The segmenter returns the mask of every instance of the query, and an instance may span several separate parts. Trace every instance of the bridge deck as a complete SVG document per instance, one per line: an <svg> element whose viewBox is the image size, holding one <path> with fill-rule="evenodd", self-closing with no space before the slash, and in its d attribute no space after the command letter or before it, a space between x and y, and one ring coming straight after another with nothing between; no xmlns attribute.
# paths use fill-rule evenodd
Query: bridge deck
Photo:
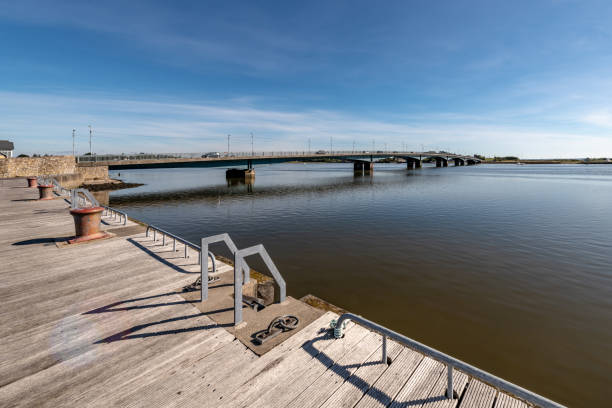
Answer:
<svg viewBox="0 0 612 408"><path fill-rule="evenodd" d="M394 362L388 366L379 362L381 337L357 325L350 325L343 339L333 340L324 330L335 315L329 312L259 358L228 332L179 295L177 288L192 282L198 268L193 257L187 260L163 253L168 248L133 244L144 239L142 233L129 236L119 233L114 238L71 247L57 248L53 238L72 235L73 227L65 202L59 199L43 202L25 200L36 198L37 191L21 187L25 180L0 180L0 299L0 406L80 406L283 407L287 406L302 407L522 407L526 405L460 373L455 374L455 387L462 399L449 401L443 397L446 378L445 369L440 363L395 343L390 344L388 353Z"/></svg>

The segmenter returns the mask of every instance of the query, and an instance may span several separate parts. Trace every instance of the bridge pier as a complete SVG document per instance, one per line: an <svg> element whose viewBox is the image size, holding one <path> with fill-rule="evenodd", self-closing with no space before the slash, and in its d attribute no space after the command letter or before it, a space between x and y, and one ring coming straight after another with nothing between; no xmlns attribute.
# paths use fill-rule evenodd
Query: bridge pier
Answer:
<svg viewBox="0 0 612 408"><path fill-rule="evenodd" d="M247 162L247 169L228 169L226 172L226 179L230 180L234 179L235 180L253 180L255 177L255 169L254 171L252 160L248 159Z"/></svg>
<svg viewBox="0 0 612 408"><path fill-rule="evenodd" d="M464 166L465 163L463 159L457 158L455 158L454 161L455 166Z"/></svg>
<svg viewBox="0 0 612 408"><path fill-rule="evenodd" d="M420 159L410 158L405 158L407 167L408 170L415 169L415 168L418 169L422 167L422 162Z"/></svg>
<svg viewBox="0 0 612 408"><path fill-rule="evenodd" d="M252 167L247 169L228 169L226 172L226 179L231 180L244 180L246 181L255 179L255 171Z"/></svg>
<svg viewBox="0 0 612 408"><path fill-rule="evenodd" d="M354 164L354 171L355 173L366 174L373 172L374 168L374 163L371 161L355 161Z"/></svg>
<svg viewBox="0 0 612 408"><path fill-rule="evenodd" d="M436 162L436 167L448 167L448 160L441 157L437 157L435 158Z"/></svg>

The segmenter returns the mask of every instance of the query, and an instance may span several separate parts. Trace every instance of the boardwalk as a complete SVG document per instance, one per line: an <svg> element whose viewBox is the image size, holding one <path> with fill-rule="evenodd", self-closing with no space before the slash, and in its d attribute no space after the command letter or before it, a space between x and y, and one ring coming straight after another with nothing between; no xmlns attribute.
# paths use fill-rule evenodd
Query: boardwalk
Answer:
<svg viewBox="0 0 612 408"><path fill-rule="evenodd" d="M446 372L442 364L393 342L389 342L390 365L380 363L381 336L356 325L349 325L343 339L334 340L325 329L336 315L329 312L259 358L226 330L197 309L176 290L193 281L199 266L190 264L197 258L161 257L155 251L166 252L168 248L148 245L143 233L131 234L129 224L123 231L111 222L105 227L118 235L113 238L71 247L57 247L54 238L71 236L73 225L65 201L58 199L44 202L28 201L37 197L37 190L23 188L25 180L5 180L0 182L0 407L36 406L139 407L167 406L194 407L462 407L520 408L528 406L456 371L454 378L459 400L445 400Z"/></svg>

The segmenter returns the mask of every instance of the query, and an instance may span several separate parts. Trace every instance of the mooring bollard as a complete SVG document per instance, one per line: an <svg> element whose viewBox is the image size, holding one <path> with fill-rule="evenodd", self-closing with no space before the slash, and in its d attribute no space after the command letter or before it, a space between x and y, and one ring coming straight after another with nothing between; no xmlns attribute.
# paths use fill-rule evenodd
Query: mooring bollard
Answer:
<svg viewBox="0 0 612 408"><path fill-rule="evenodd" d="M102 207L89 207L91 208L71 209L70 212L74 219L76 235L74 239L68 241L70 244L97 239L102 238L108 235L100 230L101 215L104 208Z"/></svg>
<svg viewBox="0 0 612 408"><path fill-rule="evenodd" d="M38 185L39 193L39 200L49 200L54 198L53 195L53 185Z"/></svg>
<svg viewBox="0 0 612 408"><path fill-rule="evenodd" d="M37 177L27 177L28 185L29 188L36 188L38 185L37 181Z"/></svg>

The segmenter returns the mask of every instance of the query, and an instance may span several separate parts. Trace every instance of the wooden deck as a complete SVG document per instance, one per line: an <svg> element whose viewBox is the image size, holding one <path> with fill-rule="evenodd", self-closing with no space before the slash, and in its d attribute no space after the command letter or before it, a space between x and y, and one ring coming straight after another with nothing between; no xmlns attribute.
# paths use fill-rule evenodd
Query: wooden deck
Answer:
<svg viewBox="0 0 612 408"><path fill-rule="evenodd" d="M458 372L453 377L460 400L445 400L446 372L442 364L393 342L389 346L390 365L380 363L381 336L356 325L349 325L344 338L335 341L326 330L335 314L329 312L259 358L226 330L197 309L177 292L177 288L192 282L199 267L194 256L186 260L179 256L161 258L157 252L168 248L142 245L143 234L123 236L70 247L58 247L53 239L72 235L73 226L67 203L60 199L42 202L29 200L37 197L37 190L24 188L25 180L0 180L0 407L30 406L211 407L459 407L520 408L526 405Z"/></svg>

